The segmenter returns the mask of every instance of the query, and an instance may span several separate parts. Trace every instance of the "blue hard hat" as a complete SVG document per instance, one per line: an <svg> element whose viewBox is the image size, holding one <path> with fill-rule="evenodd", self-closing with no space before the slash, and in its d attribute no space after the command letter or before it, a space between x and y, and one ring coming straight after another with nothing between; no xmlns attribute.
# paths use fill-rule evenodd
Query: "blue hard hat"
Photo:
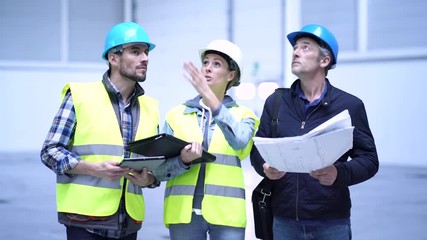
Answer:
<svg viewBox="0 0 427 240"><path fill-rule="evenodd" d="M310 25L306 25L299 31L288 34L287 37L292 46L294 46L299 38L303 36L313 37L315 40L319 40L325 43L330 49L331 50L334 57L332 60L331 68L334 68L337 62L339 49L338 43L336 39L332 33L329 30L323 26L316 24L308 24Z"/></svg>
<svg viewBox="0 0 427 240"><path fill-rule="evenodd" d="M125 44L132 43L144 43L148 45L148 52L154 49L156 45L150 42L148 34L145 31L139 24L132 22L125 22L116 25L111 28L106 37L102 57L105 60L107 60L107 52L111 49L118 46Z"/></svg>

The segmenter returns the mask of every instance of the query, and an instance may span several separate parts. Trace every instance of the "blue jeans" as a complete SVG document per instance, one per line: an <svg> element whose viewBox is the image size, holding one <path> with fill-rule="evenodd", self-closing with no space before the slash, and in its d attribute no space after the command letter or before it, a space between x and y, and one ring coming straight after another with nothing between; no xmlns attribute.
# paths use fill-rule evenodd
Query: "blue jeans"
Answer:
<svg viewBox="0 0 427 240"><path fill-rule="evenodd" d="M92 233L91 233L84 228L70 226L66 226L67 240L114 240L118 240L114 238L103 237L99 235ZM121 238L118 239L120 240L136 240L137 238L137 234L136 232L134 233L129 235Z"/></svg>
<svg viewBox="0 0 427 240"><path fill-rule="evenodd" d="M299 221L292 219L280 217L274 217L273 224L273 236L274 240L351 240L352 236L351 232L350 219L317 221L315 224L311 222L303 221Z"/></svg>
<svg viewBox="0 0 427 240"><path fill-rule="evenodd" d="M203 217L202 215L196 215L193 211L191 223L185 224L169 224L169 231L171 240L200 240L207 239L207 234L209 234L209 240L245 240L245 228L241 228L209 224Z"/></svg>

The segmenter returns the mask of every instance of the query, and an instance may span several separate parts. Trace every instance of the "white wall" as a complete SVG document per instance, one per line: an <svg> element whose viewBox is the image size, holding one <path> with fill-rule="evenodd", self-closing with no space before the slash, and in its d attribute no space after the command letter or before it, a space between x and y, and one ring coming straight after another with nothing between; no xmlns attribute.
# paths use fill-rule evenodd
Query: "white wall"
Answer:
<svg viewBox="0 0 427 240"><path fill-rule="evenodd" d="M370 123L371 129L375 138L381 163L385 163L405 165L426 166L427 164L424 151L425 143L425 135L427 132L427 124L423 121L427 116L427 110L423 105L425 91L427 84L423 75L423 69L427 69L427 60L410 60L405 61L396 61L372 63L346 63L337 65L337 68L329 72L331 82L337 86L359 97L364 101Z"/></svg>
<svg viewBox="0 0 427 240"><path fill-rule="evenodd" d="M381 164L427 165L424 155L422 141L427 128L423 120L426 116L427 112L423 106L424 92L427 86L423 70L427 68L427 59L417 60L353 62L348 60L338 63L337 68L330 71L329 76L332 84L361 98L365 103L372 131L376 140ZM227 0L200 3L192 1L194 6L187 1L179 2L172 0L150 1L137 11L139 21L150 35L152 41L157 44L157 48L151 53L147 81L141 84L149 95L159 99L162 121L167 110L189 98L194 97L196 93L191 86L184 78L183 62L190 60L199 65L198 50L214 39L228 37L226 9L227 11ZM29 151L40 150L53 118L59 106L62 87L69 81L89 81L100 80L106 67L101 63L96 67L82 70L67 68L50 69L46 67L42 69L10 68L0 66L0 79L3 88L0 97L1 122L0 127L0 152L9 151ZM280 3L258 5L259 1L249 0L242 3L236 1L236 15L234 40L241 47L245 55L243 81L255 81L252 73L254 62L258 62L260 66L256 79L266 79L279 78L281 69ZM258 99L251 101L239 101L239 103L251 107L260 115L264 100ZM294 80L288 79L287 84Z"/></svg>
<svg viewBox="0 0 427 240"><path fill-rule="evenodd" d="M209 42L217 38L227 39L227 25L226 6L227 0L209 1L200 1L184 0L180 1L170 0L159 1L155 0L149 0L140 5L136 12L138 20L150 36L150 40L158 46L150 53L149 76L143 85L148 94L160 100L160 105L162 116L163 117L167 110L178 104L183 102L188 99L195 97L197 93L192 86L184 77L183 62L190 61L200 67L199 49L206 47Z"/></svg>
<svg viewBox="0 0 427 240"><path fill-rule="evenodd" d="M100 80L103 72L83 72L79 73L75 72L45 70L43 71L28 71L0 70L0 77L2 84L3 91L0 95L0 103L1 117L0 132L2 137L0 139L0 152L5 151L27 151L40 150L52 122L53 118L57 111L61 102L61 92L62 88L67 82L74 81L82 82Z"/></svg>

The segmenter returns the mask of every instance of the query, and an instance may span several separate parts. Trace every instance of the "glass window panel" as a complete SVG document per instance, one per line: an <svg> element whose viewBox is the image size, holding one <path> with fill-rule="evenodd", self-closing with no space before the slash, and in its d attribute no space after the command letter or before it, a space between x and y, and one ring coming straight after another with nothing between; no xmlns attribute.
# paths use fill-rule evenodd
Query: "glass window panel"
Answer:
<svg viewBox="0 0 427 240"><path fill-rule="evenodd" d="M0 53L0 60L47 61L59 61L61 52L60 49L60 1L54 0L39 0L35 1L31 0L0 0Z"/></svg>
<svg viewBox="0 0 427 240"><path fill-rule="evenodd" d="M70 10L69 15L70 19L69 36L69 61L102 61L101 55L102 55L105 37L109 29L114 25L123 21L124 17L123 14L124 10L123 1L111 0L93 0L89 1L85 0L69 0L69 7Z"/></svg>
<svg viewBox="0 0 427 240"><path fill-rule="evenodd" d="M328 28L335 36L338 42L340 51L353 51L357 50L357 10L357 0L348 0L344 1L340 0L330 0L326 1L312 0L302 0L301 5L302 13L301 11L302 25L313 23L321 24Z"/></svg>
<svg viewBox="0 0 427 240"><path fill-rule="evenodd" d="M392 1L386 0L377 0L373 1L368 1L368 49L387 49L400 48L423 47L427 47L427 18L426 9L427 11L427 1L423 0L415 0L411 1L405 0L396 0Z"/></svg>

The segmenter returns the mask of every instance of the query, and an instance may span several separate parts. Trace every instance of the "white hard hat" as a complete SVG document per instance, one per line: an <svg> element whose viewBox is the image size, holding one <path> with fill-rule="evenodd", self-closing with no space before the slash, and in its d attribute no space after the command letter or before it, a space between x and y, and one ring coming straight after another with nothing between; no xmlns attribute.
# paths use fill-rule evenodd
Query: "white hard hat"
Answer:
<svg viewBox="0 0 427 240"><path fill-rule="evenodd" d="M201 60L202 62L206 51L213 50L211 51L216 51L224 54L231 58L232 60L236 62L238 69L239 73L238 74L239 78L237 80L233 85L234 86L238 86L240 83L240 78L242 71L242 53L239 47L235 44L227 40L219 39L220 40L215 40L209 43L207 47L199 50Z"/></svg>

